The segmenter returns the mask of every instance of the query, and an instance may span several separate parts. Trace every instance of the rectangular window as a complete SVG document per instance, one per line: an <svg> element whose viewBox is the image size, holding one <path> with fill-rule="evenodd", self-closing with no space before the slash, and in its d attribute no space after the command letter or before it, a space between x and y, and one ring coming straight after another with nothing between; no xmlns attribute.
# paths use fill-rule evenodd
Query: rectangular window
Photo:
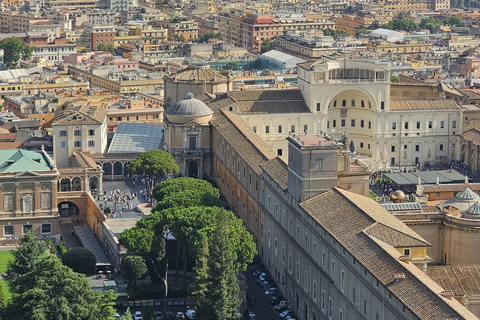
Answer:
<svg viewBox="0 0 480 320"><path fill-rule="evenodd" d="M317 160L317 169L318 171L322 170L323 164L323 160Z"/></svg>
<svg viewBox="0 0 480 320"><path fill-rule="evenodd" d="M391 146L391 152L395 152L395 146Z"/></svg>
<svg viewBox="0 0 480 320"><path fill-rule="evenodd" d="M320 103L317 103L316 106L316 111L319 112L320 110Z"/></svg>
<svg viewBox="0 0 480 320"><path fill-rule="evenodd" d="M23 224L23 234L25 234L29 232L33 232L33 225L29 224L25 224L24 226Z"/></svg>
<svg viewBox="0 0 480 320"><path fill-rule="evenodd" d="M267 246L270 247L271 247L271 233L268 229L267 234Z"/></svg>
<svg viewBox="0 0 480 320"><path fill-rule="evenodd" d="M456 128L456 121L452 121L452 128Z"/></svg>
<svg viewBox="0 0 480 320"><path fill-rule="evenodd" d="M325 305L326 295L324 290L322 288L321 295L321 309L324 314L325 312Z"/></svg>
<svg viewBox="0 0 480 320"><path fill-rule="evenodd" d="M416 128L419 129L421 128L421 123L419 122L416 123Z"/></svg>
<svg viewBox="0 0 480 320"><path fill-rule="evenodd" d="M360 142L360 148L364 148L364 143L362 142Z"/></svg>
<svg viewBox="0 0 480 320"><path fill-rule="evenodd" d="M90 130L88 131L89 135L90 136L94 136L95 134L95 130Z"/></svg>
<svg viewBox="0 0 480 320"><path fill-rule="evenodd" d="M415 145L415 151L420 151L420 145Z"/></svg>
<svg viewBox="0 0 480 320"><path fill-rule="evenodd" d="M295 125L291 125L291 132L294 133L295 131Z"/></svg>
<svg viewBox="0 0 480 320"><path fill-rule="evenodd" d="M329 298L329 308L328 315L329 319L332 319L333 311L333 302L332 298Z"/></svg>
<svg viewBox="0 0 480 320"><path fill-rule="evenodd" d="M335 261L333 260L331 260L331 262L330 275L332 279L335 279Z"/></svg>
<svg viewBox="0 0 480 320"><path fill-rule="evenodd" d="M364 298L363 313L363 315L366 315L367 313L367 302Z"/></svg>
<svg viewBox="0 0 480 320"><path fill-rule="evenodd" d="M355 306L356 300L356 292L355 288L352 288L352 302Z"/></svg>
<svg viewBox="0 0 480 320"><path fill-rule="evenodd" d="M66 141L61 141L61 148L66 148Z"/></svg>
<svg viewBox="0 0 480 320"><path fill-rule="evenodd" d="M74 130L74 136L81 136L81 130Z"/></svg>
<svg viewBox="0 0 480 320"><path fill-rule="evenodd" d="M444 121L440 121L440 128L444 128Z"/></svg>
<svg viewBox="0 0 480 320"><path fill-rule="evenodd" d="M381 110L384 110L385 108L385 102L383 101L381 101Z"/></svg>
<svg viewBox="0 0 480 320"><path fill-rule="evenodd" d="M304 125L303 129L304 133L307 133L308 131L308 125Z"/></svg>
<svg viewBox="0 0 480 320"><path fill-rule="evenodd" d="M335 100L334 99L333 107L336 107L337 105L337 101Z"/></svg>
<svg viewBox="0 0 480 320"><path fill-rule="evenodd" d="M88 143L89 147L94 147L95 145L95 141L94 140L90 140Z"/></svg>
<svg viewBox="0 0 480 320"><path fill-rule="evenodd" d="M197 148L197 138L196 136L193 136L189 137L189 149L192 150L198 149Z"/></svg>
<svg viewBox="0 0 480 320"><path fill-rule="evenodd" d="M257 128L258 127L254 126L252 128L254 132L257 132Z"/></svg>
<svg viewBox="0 0 480 320"><path fill-rule="evenodd" d="M351 119L351 127L355 127L355 119Z"/></svg>
<svg viewBox="0 0 480 320"><path fill-rule="evenodd" d="M336 126L336 120L333 120L333 128L337 127Z"/></svg>
<svg viewBox="0 0 480 320"><path fill-rule="evenodd" d="M265 129L265 133L269 133L269 126L266 126Z"/></svg>
<svg viewBox="0 0 480 320"><path fill-rule="evenodd" d="M296 268L296 278L297 282L300 282L300 265L297 261Z"/></svg>
<svg viewBox="0 0 480 320"><path fill-rule="evenodd" d="M341 127L345 127L345 123L346 123L345 119L342 119L341 122Z"/></svg>
<svg viewBox="0 0 480 320"><path fill-rule="evenodd" d="M326 252L324 251L322 251L322 269L325 270L326 268Z"/></svg>
<svg viewBox="0 0 480 320"><path fill-rule="evenodd" d="M51 233L52 231L52 225L49 223L45 223L41 225L41 233Z"/></svg>
<svg viewBox="0 0 480 320"><path fill-rule="evenodd" d="M81 147L81 141L74 141L74 147L78 147L77 148Z"/></svg>
<svg viewBox="0 0 480 320"><path fill-rule="evenodd" d="M282 127L280 124L278 127L278 133L282 133Z"/></svg>
<svg viewBox="0 0 480 320"><path fill-rule="evenodd" d="M428 123L428 128L431 129L432 129L433 125L433 123L434 122L430 121Z"/></svg>
<svg viewBox="0 0 480 320"><path fill-rule="evenodd" d="M344 293L345 287L345 273L342 269L341 272L340 287L341 292Z"/></svg>
<svg viewBox="0 0 480 320"><path fill-rule="evenodd" d="M339 309L339 320L343 320L344 318L343 314L343 310L341 309Z"/></svg>
<svg viewBox="0 0 480 320"><path fill-rule="evenodd" d="M278 242L276 238L274 240L274 253L276 257L277 255L277 250Z"/></svg>
<svg viewBox="0 0 480 320"><path fill-rule="evenodd" d="M67 136L67 131L65 130L61 130L60 132L60 136Z"/></svg>
<svg viewBox="0 0 480 320"><path fill-rule="evenodd" d="M439 145L439 150L442 151L444 150L444 145L442 144Z"/></svg>
<svg viewBox="0 0 480 320"><path fill-rule="evenodd" d="M351 101L351 107L355 107L355 101L353 98Z"/></svg>
<svg viewBox="0 0 480 320"><path fill-rule="evenodd" d="M286 247L282 246L282 263L285 264L285 248Z"/></svg>
<svg viewBox="0 0 480 320"><path fill-rule="evenodd" d="M4 226L4 235L14 235L14 226L12 225L6 225L8 226Z"/></svg>
<svg viewBox="0 0 480 320"><path fill-rule="evenodd" d="M365 105L364 100L361 100L361 106L362 108L366 106Z"/></svg>
<svg viewBox="0 0 480 320"><path fill-rule="evenodd" d="M404 124L404 128L407 129L408 129L408 122L405 122Z"/></svg>
<svg viewBox="0 0 480 320"><path fill-rule="evenodd" d="M411 250L409 249L405 249L404 248L403 253L405 256L410 256L411 252Z"/></svg>
<svg viewBox="0 0 480 320"><path fill-rule="evenodd" d="M304 271L304 290L308 292L308 275L307 271Z"/></svg>
<svg viewBox="0 0 480 320"><path fill-rule="evenodd" d="M312 293L313 299L316 303L317 301L317 284L315 280L313 280L312 285L312 290L313 292Z"/></svg>
<svg viewBox="0 0 480 320"><path fill-rule="evenodd" d="M283 152L283 150L281 149L277 149L277 154L278 156L282 156Z"/></svg>
<svg viewBox="0 0 480 320"><path fill-rule="evenodd" d="M396 130L396 122L392 122L392 129L395 130Z"/></svg>
<svg viewBox="0 0 480 320"><path fill-rule="evenodd" d="M346 105L346 100L344 100L346 99L342 100L342 107L345 107Z"/></svg>
<svg viewBox="0 0 480 320"><path fill-rule="evenodd" d="M363 129L364 125L364 120L361 120L361 126Z"/></svg>
<svg viewBox="0 0 480 320"><path fill-rule="evenodd" d="M292 257L289 253L288 266L290 274L292 273Z"/></svg>
<svg viewBox="0 0 480 320"><path fill-rule="evenodd" d="M316 242L313 242L313 251L312 255L313 253L313 258L316 263L317 257L317 246Z"/></svg>
<svg viewBox="0 0 480 320"><path fill-rule="evenodd" d="M369 121L369 123L368 128L371 129L371 121Z"/></svg>

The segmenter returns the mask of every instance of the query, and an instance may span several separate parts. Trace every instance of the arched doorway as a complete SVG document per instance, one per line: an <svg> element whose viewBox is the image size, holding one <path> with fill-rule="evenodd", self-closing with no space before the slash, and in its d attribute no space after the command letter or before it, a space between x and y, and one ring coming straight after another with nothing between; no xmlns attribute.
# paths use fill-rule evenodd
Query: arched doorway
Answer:
<svg viewBox="0 0 480 320"><path fill-rule="evenodd" d="M189 177L198 178L198 163L196 161L192 161L188 164L188 168L187 175Z"/></svg>
<svg viewBox="0 0 480 320"><path fill-rule="evenodd" d="M122 163L117 161L117 162L114 163L113 172L115 176L122 176L123 174L123 170Z"/></svg>
<svg viewBox="0 0 480 320"><path fill-rule="evenodd" d="M65 191L71 191L71 187L70 180L69 178L64 178L61 180L60 187L60 191L64 192Z"/></svg>
<svg viewBox="0 0 480 320"><path fill-rule="evenodd" d="M82 187L81 184L82 182L80 178L78 177L76 177L72 179L72 191L81 191Z"/></svg>
<svg viewBox="0 0 480 320"><path fill-rule="evenodd" d="M98 189L99 187L99 180L97 176L93 176L89 178L89 187L90 191L94 191Z"/></svg>
<svg viewBox="0 0 480 320"><path fill-rule="evenodd" d="M78 216L79 214L79 210L78 206L74 203L69 201L65 201L58 204L58 208L59 214L60 216L65 218L73 216Z"/></svg>
<svg viewBox="0 0 480 320"><path fill-rule="evenodd" d="M104 175L111 175L112 173L112 164L109 162L107 162L103 164Z"/></svg>

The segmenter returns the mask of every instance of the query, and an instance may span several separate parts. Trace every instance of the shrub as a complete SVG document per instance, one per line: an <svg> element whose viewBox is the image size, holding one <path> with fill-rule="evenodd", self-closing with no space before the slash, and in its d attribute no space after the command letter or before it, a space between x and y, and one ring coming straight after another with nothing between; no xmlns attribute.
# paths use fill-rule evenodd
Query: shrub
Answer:
<svg viewBox="0 0 480 320"><path fill-rule="evenodd" d="M51 247L50 248L50 253L53 255L55 255L57 252L56 248L53 246Z"/></svg>
<svg viewBox="0 0 480 320"><path fill-rule="evenodd" d="M65 243L59 243L57 246L58 251L63 255L67 250L64 244Z"/></svg>
<svg viewBox="0 0 480 320"><path fill-rule="evenodd" d="M96 260L95 256L92 252L87 249L79 247L75 247L77 248L72 248L67 251L62 257L62 263L66 266L70 267L73 271L87 275L93 275L95 272Z"/></svg>

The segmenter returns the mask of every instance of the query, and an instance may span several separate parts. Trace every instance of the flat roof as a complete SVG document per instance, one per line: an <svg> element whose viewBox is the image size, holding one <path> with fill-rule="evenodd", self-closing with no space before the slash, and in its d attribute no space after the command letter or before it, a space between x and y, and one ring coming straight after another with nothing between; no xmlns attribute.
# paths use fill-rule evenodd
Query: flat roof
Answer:
<svg viewBox="0 0 480 320"><path fill-rule="evenodd" d="M449 170L427 171L419 171L404 173L386 173L384 176L391 180L400 187L405 187L414 186L418 184L418 178L420 177L422 184L436 184L438 178L438 182L443 184L464 182L466 176L453 169L447 169Z"/></svg>

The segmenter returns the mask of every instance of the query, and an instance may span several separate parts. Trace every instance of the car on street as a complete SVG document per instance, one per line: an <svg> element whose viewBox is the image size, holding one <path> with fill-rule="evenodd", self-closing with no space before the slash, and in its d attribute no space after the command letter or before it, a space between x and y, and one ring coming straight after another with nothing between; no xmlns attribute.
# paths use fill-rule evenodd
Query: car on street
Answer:
<svg viewBox="0 0 480 320"><path fill-rule="evenodd" d="M114 315L114 319L116 320L120 320L121 317L120 314L116 313Z"/></svg>
<svg viewBox="0 0 480 320"><path fill-rule="evenodd" d="M195 310L187 310L185 313L185 317L188 319L193 320L191 319L195 319L196 314Z"/></svg>
<svg viewBox="0 0 480 320"><path fill-rule="evenodd" d="M278 288L276 287L273 287L269 288L266 292L265 290L265 294L267 297L272 295L278 293Z"/></svg>
<svg viewBox="0 0 480 320"><path fill-rule="evenodd" d="M286 310L279 314L279 317L282 319L286 319L287 316L293 316L294 313L293 310L287 309L289 310Z"/></svg>
<svg viewBox="0 0 480 320"><path fill-rule="evenodd" d="M287 301L281 300L283 301L280 301L278 305L274 306L274 309L277 311L282 311L288 309Z"/></svg>
<svg viewBox="0 0 480 320"><path fill-rule="evenodd" d="M276 293L268 298L268 303L272 305L276 305L277 304L285 298L279 293Z"/></svg>
<svg viewBox="0 0 480 320"><path fill-rule="evenodd" d="M173 320L175 317L174 313L171 311L167 311L165 315L166 319L169 320Z"/></svg>
<svg viewBox="0 0 480 320"><path fill-rule="evenodd" d="M257 320L256 314L250 311L249 312L249 320Z"/></svg>
<svg viewBox="0 0 480 320"><path fill-rule="evenodd" d="M185 319L185 316L183 312L176 312L175 317L177 319Z"/></svg>
<svg viewBox="0 0 480 320"><path fill-rule="evenodd" d="M163 317L163 315L161 311L157 311L155 312L154 313L154 319L157 320L161 320L165 319Z"/></svg>
<svg viewBox="0 0 480 320"><path fill-rule="evenodd" d="M135 311L134 315L133 316L134 320L143 320L143 316L141 312L142 311Z"/></svg>

